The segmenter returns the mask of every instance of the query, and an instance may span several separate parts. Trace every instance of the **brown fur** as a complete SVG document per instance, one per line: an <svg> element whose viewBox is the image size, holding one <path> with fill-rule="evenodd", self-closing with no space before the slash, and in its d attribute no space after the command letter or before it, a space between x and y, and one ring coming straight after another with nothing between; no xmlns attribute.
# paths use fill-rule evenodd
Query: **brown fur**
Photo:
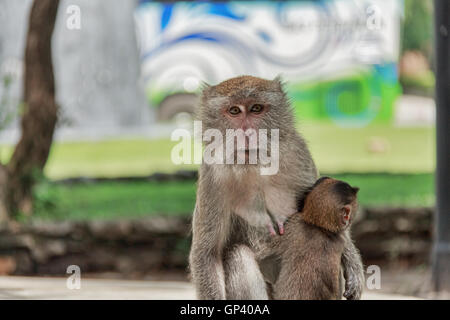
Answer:
<svg viewBox="0 0 450 320"><path fill-rule="evenodd" d="M330 178L326 178L316 185L306 197L304 207L302 211L302 221L321 228L332 233L339 233L346 229L351 222L357 209L356 193L357 193L359 189L350 187L347 183ZM342 206L348 204L352 207L350 219L347 225L342 225Z"/></svg>
<svg viewBox="0 0 450 320"><path fill-rule="evenodd" d="M216 86L216 92L221 95L226 96L230 96L234 94L240 90L252 89L256 89L262 91L270 91L274 89L277 90L278 88L276 84L272 81L259 78L251 76L241 76L234 78L230 79L223 82L220 85Z"/></svg>
<svg viewBox="0 0 450 320"><path fill-rule="evenodd" d="M352 216L357 211L356 189L352 188L343 182L329 178L316 185L306 197L303 211L294 215L289 219L283 239L276 239L273 245L281 260L281 267L278 279L275 284L273 294L275 299L296 299L309 300L342 299L342 289L340 284L341 262L345 244L345 237L344 230L350 225L342 223L343 205L351 205ZM339 188L341 184L349 190Z"/></svg>

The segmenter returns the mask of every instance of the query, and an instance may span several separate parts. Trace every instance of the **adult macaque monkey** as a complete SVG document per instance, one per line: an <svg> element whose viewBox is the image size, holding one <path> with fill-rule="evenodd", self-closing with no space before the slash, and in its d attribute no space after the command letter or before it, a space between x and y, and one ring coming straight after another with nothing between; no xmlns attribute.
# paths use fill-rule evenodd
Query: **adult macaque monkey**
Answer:
<svg viewBox="0 0 450 320"><path fill-rule="evenodd" d="M270 299L270 283L274 283L273 273L265 270L276 270L277 259L267 259L263 262L259 261L259 253L267 249L267 244L275 237L283 237L284 223L289 216L297 212L298 195L303 193L316 182L318 174L306 144L295 128L293 114L290 104L279 79L271 81L249 76L241 76L223 82L215 86L206 86L203 91L198 112L205 133L209 129L218 129L225 137L228 129L232 129L258 133L266 129L269 136L278 129L279 139L277 154L271 154L273 147L271 139L267 138L268 146L257 145L258 153L266 152L276 159L279 153L278 171L273 175L261 175L261 163L249 164L249 154L254 151L246 139L244 146L245 164L211 164L204 161L199 171L199 176L196 205L193 217L193 239L190 256L190 267L192 279L196 287L198 299ZM348 235L342 260L346 287L344 296L350 299L359 299L364 279L360 257Z"/></svg>

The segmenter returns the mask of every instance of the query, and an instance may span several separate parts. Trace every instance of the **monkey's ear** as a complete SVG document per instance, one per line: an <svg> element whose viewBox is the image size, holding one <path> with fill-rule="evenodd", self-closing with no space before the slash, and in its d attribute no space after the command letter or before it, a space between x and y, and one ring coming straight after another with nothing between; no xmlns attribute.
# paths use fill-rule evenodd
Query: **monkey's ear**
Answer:
<svg viewBox="0 0 450 320"><path fill-rule="evenodd" d="M352 189L355 194L356 195L360 189L359 187L352 187Z"/></svg>
<svg viewBox="0 0 450 320"><path fill-rule="evenodd" d="M202 81L201 81L200 85L200 89L203 91L211 88L212 86L207 83L208 82Z"/></svg>
<svg viewBox="0 0 450 320"><path fill-rule="evenodd" d="M343 209L343 215L342 217L344 225L348 225L351 219L352 210L351 209L351 205L345 205Z"/></svg>
<svg viewBox="0 0 450 320"><path fill-rule="evenodd" d="M203 81L202 82L200 86L200 89L203 97L210 96L214 91L214 87Z"/></svg>
<svg viewBox="0 0 450 320"><path fill-rule="evenodd" d="M275 77L273 81L272 79L272 89L275 91L283 91L284 83L281 77L281 75L279 75Z"/></svg>

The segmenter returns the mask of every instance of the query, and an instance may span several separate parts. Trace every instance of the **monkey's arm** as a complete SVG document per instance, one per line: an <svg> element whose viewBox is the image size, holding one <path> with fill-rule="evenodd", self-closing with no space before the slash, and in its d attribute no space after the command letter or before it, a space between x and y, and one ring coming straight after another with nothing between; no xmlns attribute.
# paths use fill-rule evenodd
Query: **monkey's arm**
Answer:
<svg viewBox="0 0 450 320"><path fill-rule="evenodd" d="M343 274L346 281L345 286L344 297L350 300L360 300L363 289L364 283L364 272L361 257L358 250L355 246L350 236L349 232L345 232L345 245L344 250L342 256Z"/></svg>
<svg viewBox="0 0 450 320"><path fill-rule="evenodd" d="M196 288L198 299L222 300L226 298L225 293L225 283L223 266L222 261L222 248L224 240L222 236L225 231L226 225L223 217L218 216L220 213L210 207L210 210L201 206L197 200L193 218L193 237L190 255L190 268L192 279Z"/></svg>

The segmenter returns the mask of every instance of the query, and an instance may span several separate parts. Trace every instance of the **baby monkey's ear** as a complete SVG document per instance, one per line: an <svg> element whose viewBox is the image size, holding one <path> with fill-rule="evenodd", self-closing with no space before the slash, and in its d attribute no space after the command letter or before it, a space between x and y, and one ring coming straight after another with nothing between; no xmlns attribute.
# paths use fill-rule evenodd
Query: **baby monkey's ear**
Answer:
<svg viewBox="0 0 450 320"><path fill-rule="evenodd" d="M352 206L349 204L348 204L343 207L343 213L342 217L343 223L346 227L350 222L352 213Z"/></svg>
<svg viewBox="0 0 450 320"><path fill-rule="evenodd" d="M353 192L354 190L355 196L357 194L360 189L359 187L352 187Z"/></svg>

